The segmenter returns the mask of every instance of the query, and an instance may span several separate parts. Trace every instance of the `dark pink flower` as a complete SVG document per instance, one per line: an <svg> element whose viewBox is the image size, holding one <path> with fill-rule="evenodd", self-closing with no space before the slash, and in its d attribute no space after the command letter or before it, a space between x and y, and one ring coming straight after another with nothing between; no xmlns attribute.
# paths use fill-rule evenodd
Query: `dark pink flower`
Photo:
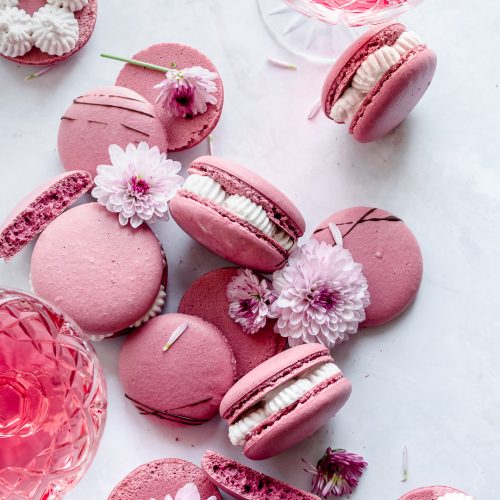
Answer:
<svg viewBox="0 0 500 500"><path fill-rule="evenodd" d="M348 452L343 449L335 449L333 450L329 447L323 456L319 461L316 468L306 463L308 467L305 471L314 475L312 485L312 492L325 499L331 496L340 496L350 494L358 484L359 480L364 470L368 465L361 456Z"/></svg>

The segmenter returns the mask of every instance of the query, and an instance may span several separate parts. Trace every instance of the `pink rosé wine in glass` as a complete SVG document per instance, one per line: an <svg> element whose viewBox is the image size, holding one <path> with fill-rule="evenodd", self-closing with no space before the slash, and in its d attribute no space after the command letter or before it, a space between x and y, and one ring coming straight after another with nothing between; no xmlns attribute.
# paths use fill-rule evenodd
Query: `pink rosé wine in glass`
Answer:
<svg viewBox="0 0 500 500"><path fill-rule="evenodd" d="M0 288L0 499L5 500L18 500L23 499L48 500L61 498L82 477L95 455L104 426L106 411L106 386L95 352L76 326L49 306L30 295Z"/></svg>

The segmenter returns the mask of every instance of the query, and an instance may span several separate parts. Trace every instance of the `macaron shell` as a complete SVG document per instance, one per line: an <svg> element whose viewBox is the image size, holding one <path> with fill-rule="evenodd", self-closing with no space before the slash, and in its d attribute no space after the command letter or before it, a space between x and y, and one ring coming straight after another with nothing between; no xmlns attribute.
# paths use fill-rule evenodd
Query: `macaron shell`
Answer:
<svg viewBox="0 0 500 500"><path fill-rule="evenodd" d="M284 351L266 361L244 376L228 391L220 405L220 415L231 423L238 415L243 413L277 385L285 382L321 363L332 362L329 350L320 344L303 344ZM235 406L239 407L235 414ZM255 396L249 396L253 392Z"/></svg>
<svg viewBox="0 0 500 500"><path fill-rule="evenodd" d="M169 206L172 217L182 229L194 239L214 253L239 266L266 273L271 273L284 266L286 259L284 253L279 251L274 245L256 233L257 231L243 224L241 219L228 213L223 215L207 204L201 202L191 198L183 197L178 193L171 201Z"/></svg>
<svg viewBox="0 0 500 500"><path fill-rule="evenodd" d="M269 320L264 328L253 334L246 333L229 315L229 301L226 294L228 285L234 277L238 275L238 268L223 268L205 274L192 285L183 297L179 306L179 313L195 315L216 326L224 335L230 344L236 360L236 375L238 379L261 363L285 349L287 340L274 332L275 321Z"/></svg>
<svg viewBox="0 0 500 500"><path fill-rule="evenodd" d="M444 495L448 493L460 493L465 494L464 492L450 487L442 486L433 486L431 487L426 487L417 489L410 492L402 496L399 500L438 500L439 497Z"/></svg>
<svg viewBox="0 0 500 500"><path fill-rule="evenodd" d="M108 497L108 500L148 500L152 498L163 500L167 494L174 498L179 489L189 483L194 483L197 487L202 500L215 496L217 500L222 498L219 492L200 468L189 462L179 459L162 459L150 462L137 468L125 477L114 489Z"/></svg>
<svg viewBox="0 0 500 500"><path fill-rule="evenodd" d="M352 388L350 381L345 378L341 378L309 398L303 403L284 415L260 432L251 434L244 446L244 455L254 460L263 460L281 453L310 436L328 422L345 404L349 398Z"/></svg>
<svg viewBox="0 0 500 500"><path fill-rule="evenodd" d="M221 116L224 99L224 93L222 81L220 77L216 80L217 91L214 95L217 100L217 104L208 106L207 111L191 118L169 117L161 102L155 103L161 91L153 87L164 80L165 75L161 72L126 64L117 77L116 84L136 91L154 104L158 114L161 119L167 136L169 151L179 151L193 147L206 138L216 126ZM219 73L213 63L204 55L195 49L185 45L170 43L165 43L152 46L134 55L133 59L158 65L167 68L171 68L174 62L177 70L195 66L200 66L213 72Z"/></svg>
<svg viewBox="0 0 500 500"><path fill-rule="evenodd" d="M208 165L224 172L235 178L233 182L237 185L237 179L241 180L239 188L240 193L246 197L249 186L266 198L273 206L278 207L281 212L292 222L292 225L297 227L297 237L302 236L305 230L306 225L303 216L296 206L287 196L268 181L251 170L229 160L220 157L212 156L203 156L193 161L192 166L201 165Z"/></svg>
<svg viewBox="0 0 500 500"><path fill-rule="evenodd" d="M120 225L117 214L113 214L97 203L88 203L68 210L51 223L40 236L33 251L31 266L31 281L35 293L59 308L76 322L86 334L98 337L111 335L128 327L143 317L153 305L164 278L164 257L160 243L146 223L134 230L129 224L125 227Z"/></svg>
<svg viewBox="0 0 500 500"><path fill-rule="evenodd" d="M420 101L432 81L437 65L437 57L432 50L424 46L419 46L405 56L400 64L391 69L365 99L350 125L350 131L359 142L366 143L374 141L381 138L401 123Z"/></svg>
<svg viewBox="0 0 500 500"><path fill-rule="evenodd" d="M224 395L234 382L234 359L230 347L220 332L212 325L197 317L181 314L168 314L154 318L133 333L128 336L121 350L119 362L119 373L127 397L140 406L153 408L159 412L166 412L192 419L207 421L217 414L220 403ZM162 351L175 329L185 324L189 326L167 351ZM176 423L165 418L164 423Z"/></svg>
<svg viewBox="0 0 500 500"><path fill-rule="evenodd" d="M137 93L122 87L112 86L94 89L76 98L71 105L62 116L58 134L58 151L65 170L83 169L95 176L99 165L110 165L109 146L114 143L124 149L130 143L137 145L143 140L151 147L157 146L162 153L167 151L167 141L163 127L153 105Z"/></svg>
<svg viewBox="0 0 500 500"><path fill-rule="evenodd" d="M422 279L423 269L422 255L418 243L410 229L401 221L386 211L367 207L355 207L335 213L320 224L312 236L318 240L333 244L335 243L327 225L331 222L336 224L344 237L343 246L351 252L355 261L363 265L363 273L367 280L372 304L366 309L366 319L361 326L366 327L379 326L390 321L399 315L409 306L416 296Z"/></svg>
<svg viewBox="0 0 500 500"><path fill-rule="evenodd" d="M67 53L60 56L46 54L36 47L33 47L26 55L13 58L1 55L4 58L23 65L49 66L65 61L83 48L89 40L95 28L97 17L97 0L89 0L89 3L82 9L74 13L79 25L79 38L74 49ZM46 0L20 0L17 7L24 10L31 15L46 4Z"/></svg>

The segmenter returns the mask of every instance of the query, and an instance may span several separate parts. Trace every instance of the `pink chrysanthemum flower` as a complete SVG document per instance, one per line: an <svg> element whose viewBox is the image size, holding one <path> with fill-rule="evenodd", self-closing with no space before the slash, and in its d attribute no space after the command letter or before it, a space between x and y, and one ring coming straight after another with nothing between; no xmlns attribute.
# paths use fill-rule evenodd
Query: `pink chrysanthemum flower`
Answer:
<svg viewBox="0 0 500 500"><path fill-rule="evenodd" d="M158 147L150 148L145 142L141 142L137 147L133 144L129 144L125 150L116 145L110 145L109 152L112 165L98 165L95 181L96 186L91 193L97 201L111 212L118 213L120 224L124 226L130 223L135 229L145 221L152 223L160 219L169 219L168 202L174 196L184 179L178 174L181 168L181 163L167 159L165 154L160 152Z"/></svg>
<svg viewBox="0 0 500 500"><path fill-rule="evenodd" d="M260 282L258 278L250 269L240 269L237 275L232 279L227 288L227 297L230 303L229 310L229 316L237 323L242 326L243 330L250 334L254 334L265 326L267 318L271 316L270 306L275 301L276 297L270 288L267 280L263 279Z"/></svg>
<svg viewBox="0 0 500 500"><path fill-rule="evenodd" d="M351 253L340 245L333 246L313 239L293 251L285 267L273 274L273 288L278 297L272 306L273 312L278 318L276 329L281 336L288 337L289 345L294 346L304 343L321 343L330 348L357 332L359 323L365 320L365 309L370 303L367 280L362 273L362 265L354 261Z"/></svg>
<svg viewBox="0 0 500 500"><path fill-rule="evenodd" d="M196 66L180 70L175 68L168 70L165 74L165 79L159 84L154 87L161 90L156 102L163 100L163 104L168 115L178 117L194 116L199 113L205 113L207 110L207 104L217 104L217 99L213 94L218 90L215 81L219 75L200 66Z"/></svg>
<svg viewBox="0 0 500 500"><path fill-rule="evenodd" d="M202 500L199 491L197 487L194 483L188 483L176 492L175 499L173 499L171 495L166 495L164 500ZM216 500L216 496L211 496L205 500ZM155 500L154 498L150 500Z"/></svg>
<svg viewBox="0 0 500 500"><path fill-rule="evenodd" d="M305 462L307 465L306 471L314 475L312 483L312 492L324 499L330 496L341 496L351 494L356 486L358 485L359 479L362 475L364 470L368 465L361 456L338 449L333 450L329 447L323 456L318 462L316 468Z"/></svg>

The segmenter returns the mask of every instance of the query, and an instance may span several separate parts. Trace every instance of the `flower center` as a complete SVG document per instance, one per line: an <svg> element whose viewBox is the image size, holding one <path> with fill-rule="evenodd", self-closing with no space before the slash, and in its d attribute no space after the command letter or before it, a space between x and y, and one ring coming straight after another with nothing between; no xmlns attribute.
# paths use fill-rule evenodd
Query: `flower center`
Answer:
<svg viewBox="0 0 500 500"><path fill-rule="evenodd" d="M326 285L322 285L315 289L316 290L311 290L309 294L308 293L308 298L312 306L316 309L323 309L328 312L335 308L338 302L338 295L337 291L330 287Z"/></svg>
<svg viewBox="0 0 500 500"><path fill-rule="evenodd" d="M132 196L136 197L140 197L149 193L150 187L146 180L137 176L135 176L130 179L129 184L129 191Z"/></svg>
<svg viewBox="0 0 500 500"><path fill-rule="evenodd" d="M189 107L193 100L194 94L194 90L190 85L185 87L181 87L177 89L174 95L174 99L180 106L185 107Z"/></svg>

